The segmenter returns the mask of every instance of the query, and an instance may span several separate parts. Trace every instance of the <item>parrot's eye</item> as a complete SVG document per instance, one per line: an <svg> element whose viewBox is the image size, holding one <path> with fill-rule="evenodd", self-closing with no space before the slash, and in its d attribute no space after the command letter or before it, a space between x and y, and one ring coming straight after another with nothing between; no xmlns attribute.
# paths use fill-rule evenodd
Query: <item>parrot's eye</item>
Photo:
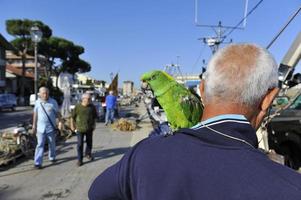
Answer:
<svg viewBox="0 0 301 200"><path fill-rule="evenodd" d="M152 76L151 76L150 80L152 80L156 79L157 75L156 74Z"/></svg>

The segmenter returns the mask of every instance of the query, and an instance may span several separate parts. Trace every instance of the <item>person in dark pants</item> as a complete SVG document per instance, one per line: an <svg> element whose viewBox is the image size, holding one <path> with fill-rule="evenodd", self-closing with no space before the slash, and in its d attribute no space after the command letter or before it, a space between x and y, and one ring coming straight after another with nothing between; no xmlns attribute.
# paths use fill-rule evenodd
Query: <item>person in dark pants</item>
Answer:
<svg viewBox="0 0 301 200"><path fill-rule="evenodd" d="M83 164L83 153L84 137L86 137L86 147L85 154L88 159L88 160L92 161L94 159L92 155L93 133L93 132L95 128L95 122L97 118L96 108L95 107L91 102L91 96L86 93L82 95L82 102L76 105L72 113L71 124L71 129L75 132L76 132L78 140L77 143L77 156L78 158L77 165L80 166Z"/></svg>

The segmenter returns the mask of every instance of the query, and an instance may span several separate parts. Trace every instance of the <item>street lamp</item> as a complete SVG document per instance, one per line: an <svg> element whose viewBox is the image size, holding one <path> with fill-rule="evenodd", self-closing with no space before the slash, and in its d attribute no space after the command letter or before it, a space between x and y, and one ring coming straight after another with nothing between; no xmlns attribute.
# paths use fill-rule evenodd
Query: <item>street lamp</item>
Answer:
<svg viewBox="0 0 301 200"><path fill-rule="evenodd" d="M35 26L31 27L30 34L31 32L31 39L34 43L34 48L35 64L35 69L34 84L34 88L35 98L37 101L38 81L38 73L37 68L38 62L37 55L38 57L37 46L38 42L40 42L42 38L42 32L37 25L33 25Z"/></svg>

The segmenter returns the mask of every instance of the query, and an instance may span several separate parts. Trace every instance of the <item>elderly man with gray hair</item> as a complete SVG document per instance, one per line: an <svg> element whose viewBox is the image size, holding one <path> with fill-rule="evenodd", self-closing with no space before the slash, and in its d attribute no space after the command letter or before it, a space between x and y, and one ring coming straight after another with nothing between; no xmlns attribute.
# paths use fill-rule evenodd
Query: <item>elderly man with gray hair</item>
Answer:
<svg viewBox="0 0 301 200"><path fill-rule="evenodd" d="M39 90L39 99L35 103L34 111L33 116L33 133L36 134L37 140L37 145L35 151L34 160L35 168L40 169L42 168L44 148L45 142L47 138L49 146L49 151L48 155L50 162L55 162L56 156L56 146L55 142L56 130L56 117L60 117L57 101L49 97L49 90L45 87L41 87Z"/></svg>
<svg viewBox="0 0 301 200"><path fill-rule="evenodd" d="M301 175L286 167L272 161L258 149L258 141L256 135L256 130L259 126L278 91L277 85L278 81L277 66L271 54L261 47L251 44L232 44L218 51L209 62L207 73L200 86L204 107L203 115L200 123L190 129L181 129L171 136L146 139L136 145L117 163L108 169L95 179L89 191L90 200L119 199L136 199L143 200L166 199L178 200L189 199L193 200L206 199L220 200L225 199L270 199L277 200L284 199L301 200Z"/></svg>
<svg viewBox="0 0 301 200"><path fill-rule="evenodd" d="M71 124L71 128L75 133L76 131L78 141L77 142L77 156L78 160L77 162L77 166L81 166L83 163L83 153L84 137L86 137L86 149L85 154L88 160L92 161L94 159L92 155L93 133L93 132L95 128L95 122L97 118L97 114L95 106L91 103L91 98L90 94L86 93L82 94L82 99L81 103L77 104L72 112Z"/></svg>

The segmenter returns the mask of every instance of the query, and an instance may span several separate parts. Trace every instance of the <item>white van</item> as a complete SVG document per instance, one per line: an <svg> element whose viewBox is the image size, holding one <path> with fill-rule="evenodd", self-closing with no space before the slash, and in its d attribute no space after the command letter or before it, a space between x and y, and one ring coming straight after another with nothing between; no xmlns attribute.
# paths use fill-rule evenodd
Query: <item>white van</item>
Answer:
<svg viewBox="0 0 301 200"><path fill-rule="evenodd" d="M30 97L29 101L29 105L33 107L35 106L36 96L35 94L31 94Z"/></svg>

